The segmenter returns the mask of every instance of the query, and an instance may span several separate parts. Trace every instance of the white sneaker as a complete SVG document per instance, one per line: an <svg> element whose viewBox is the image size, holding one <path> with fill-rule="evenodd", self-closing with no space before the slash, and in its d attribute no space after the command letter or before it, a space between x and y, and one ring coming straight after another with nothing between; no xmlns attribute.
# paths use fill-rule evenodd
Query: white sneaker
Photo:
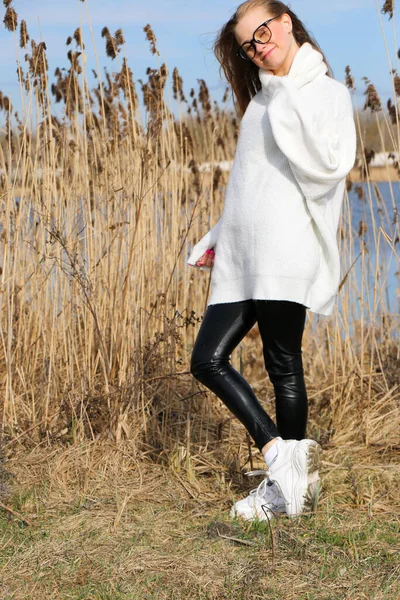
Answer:
<svg viewBox="0 0 400 600"><path fill-rule="evenodd" d="M265 520L273 518L275 513L281 513L286 511L286 504L284 499L275 485L266 477L259 485L258 487L251 490L247 497L235 503L232 507L230 513L230 517L241 516L247 520L252 520L256 518L260 520ZM246 475L250 475L268 474L268 471L260 469L247 472Z"/></svg>
<svg viewBox="0 0 400 600"><path fill-rule="evenodd" d="M286 513L290 516L295 516L305 512L311 512L315 509L320 488L318 472L322 449L316 441L308 439L298 440L280 440L277 455L270 465L268 472L270 481L274 482L278 490L284 498L286 506Z"/></svg>

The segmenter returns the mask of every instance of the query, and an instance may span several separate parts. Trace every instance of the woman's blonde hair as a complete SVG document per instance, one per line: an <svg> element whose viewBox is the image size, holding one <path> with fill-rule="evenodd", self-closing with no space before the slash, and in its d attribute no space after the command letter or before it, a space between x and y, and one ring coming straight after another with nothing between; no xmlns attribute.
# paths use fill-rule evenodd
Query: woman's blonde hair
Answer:
<svg viewBox="0 0 400 600"><path fill-rule="evenodd" d="M222 71L231 87L234 106L239 116L243 115L251 99L261 88L261 84L258 73L259 67L251 61L245 61L236 55L239 46L234 34L234 30L240 19L251 9L260 6L264 7L272 17L287 13L291 18L293 27L292 32L296 41L299 46L306 42L310 43L312 47L321 53L328 68L328 76L333 76L333 72L317 42L290 8L278 0L248 0L239 5L232 17L219 31L218 35L213 45L213 50L220 65L220 75Z"/></svg>

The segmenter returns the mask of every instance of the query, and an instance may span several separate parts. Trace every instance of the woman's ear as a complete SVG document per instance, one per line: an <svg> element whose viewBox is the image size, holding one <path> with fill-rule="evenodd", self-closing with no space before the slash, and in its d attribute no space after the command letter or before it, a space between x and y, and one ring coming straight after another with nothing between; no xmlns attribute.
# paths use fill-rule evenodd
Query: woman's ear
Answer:
<svg viewBox="0 0 400 600"><path fill-rule="evenodd" d="M293 28L292 23L291 17L287 14L285 13L282 17L282 23L288 33L291 33Z"/></svg>

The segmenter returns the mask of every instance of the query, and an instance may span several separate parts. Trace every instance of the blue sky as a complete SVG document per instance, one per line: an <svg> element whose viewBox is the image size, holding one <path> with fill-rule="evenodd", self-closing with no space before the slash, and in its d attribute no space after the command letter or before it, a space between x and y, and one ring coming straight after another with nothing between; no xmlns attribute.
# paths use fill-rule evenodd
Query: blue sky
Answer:
<svg viewBox="0 0 400 600"><path fill-rule="evenodd" d="M96 66L92 40L86 11L89 11L101 67L105 66L112 70L120 67L125 52L136 80L145 80L147 67L154 68L165 61L171 74L176 65L183 79L186 97L192 87L198 88L197 79L205 79L215 100L221 100L226 84L220 80L218 64L212 53L212 43L218 30L232 14L239 3L231 0L140 0L70 0L62 2L58 0L13 0L13 5L19 16L27 21L29 34L38 42L43 39L47 46L51 80L56 67L68 67L66 39L82 23L86 46L88 70ZM318 41L333 69L335 78L344 82L346 64L350 66L356 81L358 104L363 105L365 84L361 77L367 76L376 86L384 102L391 94L390 72L380 25L379 12L384 2L372 0L299 0L288 3ZM0 90L11 98L15 107L20 109L19 86L16 74L16 56L22 60L25 52L18 47L14 34L6 30L1 22L0 33ZM101 31L106 24L112 32L122 26L127 42L119 57L113 61L106 56ZM394 43L393 20L389 21L388 15L381 15L393 67L398 67L397 48ZM151 24L156 36L160 57L152 56L143 29L147 22ZM4 15L5 9L1 1L0 14Z"/></svg>

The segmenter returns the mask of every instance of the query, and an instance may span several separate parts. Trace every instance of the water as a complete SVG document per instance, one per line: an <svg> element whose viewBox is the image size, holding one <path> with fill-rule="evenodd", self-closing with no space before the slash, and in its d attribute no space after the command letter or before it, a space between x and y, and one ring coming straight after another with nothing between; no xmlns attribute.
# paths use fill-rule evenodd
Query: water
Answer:
<svg viewBox="0 0 400 600"><path fill-rule="evenodd" d="M360 316L362 308L366 315L378 313L400 313L399 277L400 273L400 248L399 231L400 203L400 182L393 183L384 182L376 184L355 184L349 194L349 204L344 203L342 215L342 224L347 234L347 240L341 240L342 278L354 260L358 258L347 281L341 292L350 291L353 295L353 307L356 311L355 316ZM349 209L350 207L353 247L351 254L349 252ZM356 186L364 193L364 198L359 198ZM365 232L364 236L360 230L360 223ZM363 256L358 256L364 248Z"/></svg>
<svg viewBox="0 0 400 600"><path fill-rule="evenodd" d="M359 318L362 310L367 318L380 313L400 314L400 294L399 290L400 256L399 226L395 219L399 219L400 207L400 182L390 183L385 182L377 184L355 184L343 206L341 224L344 235L340 242L340 250L342 265L341 272L343 278L353 262L356 261L339 295L338 302L339 310L344 312L349 295L350 301L347 307L347 312L350 305L354 319ZM160 206L160 199L155 197L155 218L157 233L161 237L161 232L166 233L165 228L171 227L171 223L165 223L164 212ZM75 227L79 230L83 230L85 217L81 201L77 205L76 223ZM366 232L363 236L359 235L360 221L366 228ZM34 217L32 209L29 216L30 226L34 226ZM358 198L357 187L363 191L363 199ZM0 246L0 259L4 252ZM363 256L358 256L364 247ZM3 228L0 223L0 234ZM379 268L378 278L376 272ZM15 203L19 203L18 197Z"/></svg>

